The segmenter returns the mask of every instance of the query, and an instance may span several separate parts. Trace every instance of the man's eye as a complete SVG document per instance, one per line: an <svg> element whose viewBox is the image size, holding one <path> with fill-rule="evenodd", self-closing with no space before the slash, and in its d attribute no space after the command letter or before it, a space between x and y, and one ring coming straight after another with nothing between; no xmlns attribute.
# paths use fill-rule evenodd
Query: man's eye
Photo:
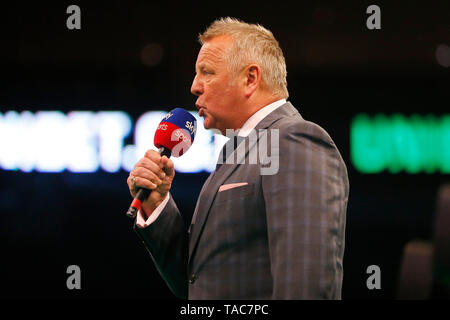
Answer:
<svg viewBox="0 0 450 320"><path fill-rule="evenodd" d="M209 75L213 74L213 72L208 70L202 70L202 73L205 75Z"/></svg>

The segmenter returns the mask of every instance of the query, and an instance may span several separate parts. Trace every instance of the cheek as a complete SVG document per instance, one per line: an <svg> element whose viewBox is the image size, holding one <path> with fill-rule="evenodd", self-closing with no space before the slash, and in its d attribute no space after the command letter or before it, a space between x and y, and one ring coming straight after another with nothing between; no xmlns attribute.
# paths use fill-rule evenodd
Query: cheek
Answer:
<svg viewBox="0 0 450 320"><path fill-rule="evenodd" d="M209 110L211 115L222 115L227 113L230 109L230 105L234 103L236 96L235 88L229 86L225 80L221 79L221 81L212 81L208 83L205 83L204 98Z"/></svg>
<svg viewBox="0 0 450 320"><path fill-rule="evenodd" d="M212 83L211 85L205 86L204 97L209 108L213 109L217 109L216 105L217 106L222 104L227 95L226 88L220 86L216 84Z"/></svg>

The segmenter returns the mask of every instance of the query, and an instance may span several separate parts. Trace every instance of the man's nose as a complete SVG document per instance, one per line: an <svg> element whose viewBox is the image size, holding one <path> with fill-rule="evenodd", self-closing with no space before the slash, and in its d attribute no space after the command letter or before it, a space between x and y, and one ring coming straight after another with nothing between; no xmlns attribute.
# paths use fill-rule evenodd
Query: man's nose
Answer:
<svg viewBox="0 0 450 320"><path fill-rule="evenodd" d="M201 83L196 75L193 81L191 88L191 93L197 96L200 96L203 92L202 86Z"/></svg>

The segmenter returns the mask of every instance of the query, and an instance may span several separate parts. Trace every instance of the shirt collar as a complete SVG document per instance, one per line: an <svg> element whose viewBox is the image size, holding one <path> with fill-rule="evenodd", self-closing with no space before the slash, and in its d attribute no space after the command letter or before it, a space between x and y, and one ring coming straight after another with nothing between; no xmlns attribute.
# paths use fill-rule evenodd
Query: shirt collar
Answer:
<svg viewBox="0 0 450 320"><path fill-rule="evenodd" d="M249 118L247 120L239 131L237 136L243 137L247 137L250 133L256 126L257 124L273 111L280 107L282 105L286 103L286 99L280 99L262 108L255 113Z"/></svg>

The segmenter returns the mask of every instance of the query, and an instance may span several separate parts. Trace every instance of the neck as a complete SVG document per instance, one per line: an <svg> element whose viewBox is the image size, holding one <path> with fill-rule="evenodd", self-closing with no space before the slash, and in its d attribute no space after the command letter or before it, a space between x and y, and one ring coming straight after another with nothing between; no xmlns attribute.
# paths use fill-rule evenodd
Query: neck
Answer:
<svg viewBox="0 0 450 320"><path fill-rule="evenodd" d="M259 95L253 98L248 99L247 104L241 109L247 111L241 115L243 117L239 117L239 121L234 124L235 130L241 128L246 121L259 110L272 103L283 98L270 94L266 94L262 95Z"/></svg>

